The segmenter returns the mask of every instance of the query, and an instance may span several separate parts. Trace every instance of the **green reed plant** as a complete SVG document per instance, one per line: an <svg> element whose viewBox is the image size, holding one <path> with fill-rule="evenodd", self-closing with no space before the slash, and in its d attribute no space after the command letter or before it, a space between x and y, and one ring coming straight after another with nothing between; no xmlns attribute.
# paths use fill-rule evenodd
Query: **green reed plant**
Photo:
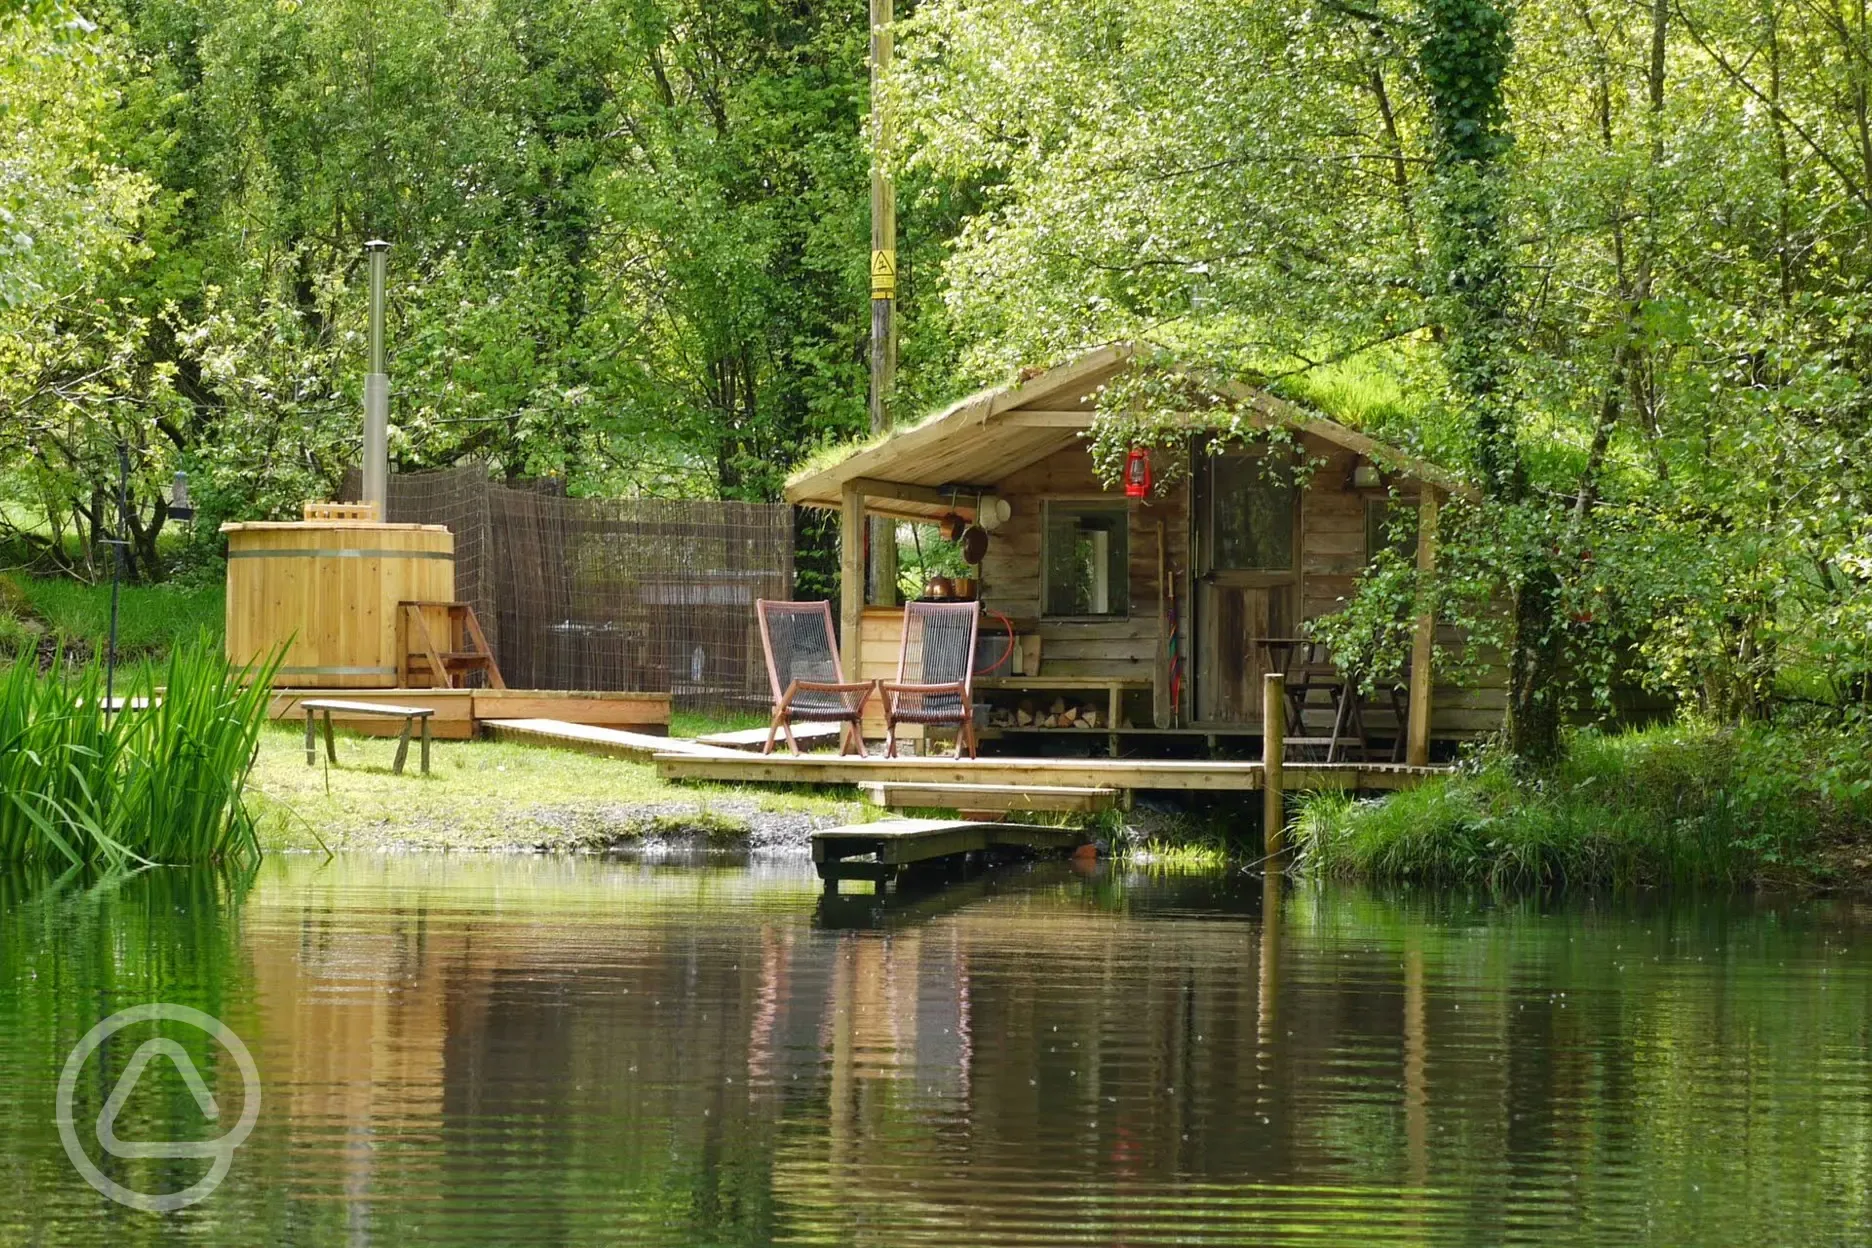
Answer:
<svg viewBox="0 0 1872 1248"><path fill-rule="evenodd" d="M253 858L259 851L252 818L242 798L266 715L273 661L253 668L233 668L212 643L204 641L178 648L161 667L142 666L120 673L117 690L130 709L112 712L104 706L105 672L97 661L76 669L57 664L43 673L30 658L15 661L0 678L0 862L135 863L204 863Z"/></svg>

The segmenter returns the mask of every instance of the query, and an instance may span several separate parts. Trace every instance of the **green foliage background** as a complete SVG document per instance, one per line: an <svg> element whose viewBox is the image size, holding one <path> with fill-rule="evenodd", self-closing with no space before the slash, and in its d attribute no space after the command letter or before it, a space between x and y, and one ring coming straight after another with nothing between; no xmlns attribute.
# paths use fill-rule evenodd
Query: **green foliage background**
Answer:
<svg viewBox="0 0 1872 1248"><path fill-rule="evenodd" d="M1408 567L1385 568L1324 632L1343 650L1396 649L1421 602L1510 649L1515 708L1532 726L1516 748L1539 756L1558 739L1558 711L1604 711L1620 683L1637 679L1728 719L1795 704L1837 709L1866 697L1870 638L1867 373L1872 361L1872 123L1872 38L1863 6L1575 0L1336 0L1245 5L1206 0L1049 5L1030 0L937 0L919 9L899 85L915 170L986 183L982 208L963 224L947 269L946 306L966 360L986 370L1058 353L1076 343L1131 335L1173 346L1186 365L1265 384L1469 475L1485 499L1446 516L1446 574L1427 585ZM1136 411L1114 410L1108 441L1137 438Z"/></svg>
<svg viewBox="0 0 1872 1248"><path fill-rule="evenodd" d="M0 480L33 524L17 524L45 560L92 572L120 441L132 451L139 572L164 573L164 500L172 471L189 470L202 532L224 517L291 513L302 498L328 493L357 454L365 302L362 243L392 240L393 457L405 470L483 457L512 477L563 476L575 492L770 498L801 455L864 426L868 238L864 5L644 0L408 6L263 0L110 0L10 19L0 33L0 105L20 152L0 179ZM948 223L968 201L961 190L908 180L902 190L905 307L926 303ZM905 411L949 385L940 317L915 317L933 330L904 341Z"/></svg>
<svg viewBox="0 0 1872 1248"><path fill-rule="evenodd" d="M1516 657L1516 705L1549 741L1567 698L1603 709L1619 683L1645 682L1724 718L1864 702L1872 669L1872 411L1872 31L1862 5L1592 0L1269 0L928 0L900 7L892 160L902 221L900 413L1114 337L1161 342L1206 375L1260 382L1472 477L1486 501L1449 521L1450 572L1433 585L1392 567L1324 631L1345 646L1384 650L1424 596ZM0 108L11 155L0 170L0 477L3 525L42 562L94 574L118 443L131 449L138 574L154 577L203 554L160 544L169 474L191 472L202 548L222 516L280 514L331 488L354 456L362 349L362 242L393 240L393 454L405 469L485 457L513 477L562 475L573 491L773 498L790 466L865 427L867 17L856 0L527 0L382 8L356 0L102 0L10 8L0 28ZM808 525L800 567L811 592L830 590L823 529ZM1108 444L1138 433L1118 394Z"/></svg>

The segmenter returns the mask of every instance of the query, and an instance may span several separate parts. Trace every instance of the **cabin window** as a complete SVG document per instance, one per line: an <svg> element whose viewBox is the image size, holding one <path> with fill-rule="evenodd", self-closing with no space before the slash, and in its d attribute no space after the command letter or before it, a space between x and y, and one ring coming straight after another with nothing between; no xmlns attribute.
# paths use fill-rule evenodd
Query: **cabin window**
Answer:
<svg viewBox="0 0 1872 1248"><path fill-rule="evenodd" d="M1211 566L1217 570L1286 572L1294 570L1296 487L1292 472L1284 465L1274 465L1264 456L1218 455L1211 460Z"/></svg>
<svg viewBox="0 0 1872 1248"><path fill-rule="evenodd" d="M1373 498L1366 502L1366 549L1368 562L1385 550L1393 551L1407 562L1414 562L1417 542L1418 511L1415 502L1385 498Z"/></svg>
<svg viewBox="0 0 1872 1248"><path fill-rule="evenodd" d="M1054 617L1121 617L1128 614L1129 598L1128 571L1128 508L1122 504L1047 503L1045 507L1043 614Z"/></svg>

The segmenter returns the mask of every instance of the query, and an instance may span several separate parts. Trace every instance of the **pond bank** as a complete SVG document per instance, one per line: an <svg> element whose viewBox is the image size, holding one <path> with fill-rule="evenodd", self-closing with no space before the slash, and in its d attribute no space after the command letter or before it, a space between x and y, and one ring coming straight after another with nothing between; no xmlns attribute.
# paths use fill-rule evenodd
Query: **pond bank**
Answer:
<svg viewBox="0 0 1872 1248"><path fill-rule="evenodd" d="M431 775L421 775L413 758L401 777L391 772L395 740L338 735L339 765L305 765L302 729L275 723L264 730L249 795L266 849L422 850L591 853L617 850L720 849L805 857L813 830L882 817L852 790L672 783L658 779L654 766L556 749L489 740L435 742ZM1100 846L1127 858L1198 869L1259 857L1259 837L1246 800L1199 813L1141 803L1134 811L1099 815L1089 828Z"/></svg>
<svg viewBox="0 0 1872 1248"><path fill-rule="evenodd" d="M1863 740L1846 734L1766 728L1718 729L1682 724L1615 736L1581 734L1560 767L1538 778L1519 778L1499 761L1485 761L1407 792L1357 802L1335 794L1302 794L1293 808L1294 871L1310 876L1500 888L1686 885L1872 891L1872 769ZM853 791L667 783L649 765L500 742L437 742L433 774L390 774L393 740L341 736L339 767L306 766L299 729L277 724L264 732L251 797L267 848L397 849L554 852L695 848L804 856L812 830L878 817ZM1128 859L1198 868L1258 863L1262 849L1255 801L1201 805L1144 797L1132 811L1099 815L1090 829L1103 850Z"/></svg>
<svg viewBox="0 0 1872 1248"><path fill-rule="evenodd" d="M1682 723L1612 736L1584 732L1572 740L1565 762L1547 774L1521 778L1500 760L1489 760L1416 789L1369 802L1321 793L1302 798L1293 834L1298 869L1319 876L1498 887L1696 885L1872 890L1872 764L1863 735L1833 730L1749 726L1729 729Z"/></svg>
<svg viewBox="0 0 1872 1248"><path fill-rule="evenodd" d="M658 779L650 765L493 741L435 742L431 775L420 774L413 756L403 776L391 773L394 739L338 736L339 765L305 765L302 729L273 724L264 731L248 797L259 819L262 842L268 849L368 849L590 851L671 845L733 848L805 854L812 829L864 819L864 808L852 791L816 792L669 784Z"/></svg>

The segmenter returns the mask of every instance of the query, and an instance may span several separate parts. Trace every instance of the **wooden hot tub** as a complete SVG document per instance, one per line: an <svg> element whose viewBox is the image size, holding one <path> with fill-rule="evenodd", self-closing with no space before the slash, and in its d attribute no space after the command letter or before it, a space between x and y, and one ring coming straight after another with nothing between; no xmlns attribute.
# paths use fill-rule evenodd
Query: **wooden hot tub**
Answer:
<svg viewBox="0 0 1872 1248"><path fill-rule="evenodd" d="M277 646L291 642L274 684L298 688L371 688L397 685L399 637L397 604L401 601L449 602L455 599L453 536L444 526L313 521L226 524L222 528L228 539L226 649L230 661L243 664L266 656Z"/></svg>

